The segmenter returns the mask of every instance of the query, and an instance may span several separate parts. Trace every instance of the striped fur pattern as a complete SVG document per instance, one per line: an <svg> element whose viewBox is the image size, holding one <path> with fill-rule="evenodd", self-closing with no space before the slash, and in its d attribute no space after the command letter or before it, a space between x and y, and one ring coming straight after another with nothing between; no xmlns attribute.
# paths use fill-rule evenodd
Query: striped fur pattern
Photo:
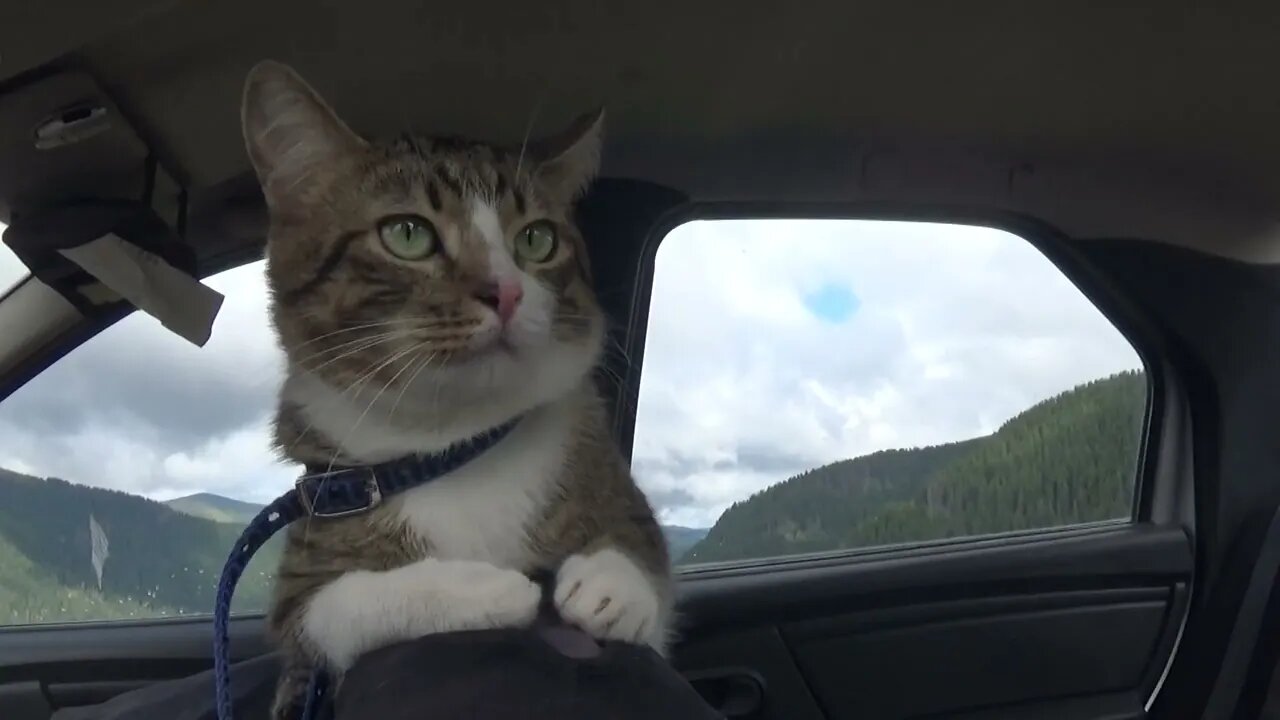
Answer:
<svg viewBox="0 0 1280 720"><path fill-rule="evenodd" d="M364 651L421 634L528 623L535 615L539 590L526 576L539 569L556 572L555 602L562 616L599 637L667 647L671 598L669 558L655 517L611 438L606 411L592 379L604 343L604 318L592 292L585 244L572 219L572 205L597 171L602 115L587 115L560 134L530 148L505 149L469 140L408 135L373 143L353 133L291 68L270 61L253 68L246 85L242 118L248 152L267 200L271 220L267 250L272 319L289 362L276 420L276 445L283 456L312 468L380 461L439 449L517 416L524 418L506 440L464 468L356 518L302 521L289 529L269 621L287 660L276 709L279 717L311 668L321 665L339 673ZM393 251L382 232L397 217L428 224L433 250L409 259ZM536 224L555 237L551 251L533 255L516 247L522 232Z"/></svg>

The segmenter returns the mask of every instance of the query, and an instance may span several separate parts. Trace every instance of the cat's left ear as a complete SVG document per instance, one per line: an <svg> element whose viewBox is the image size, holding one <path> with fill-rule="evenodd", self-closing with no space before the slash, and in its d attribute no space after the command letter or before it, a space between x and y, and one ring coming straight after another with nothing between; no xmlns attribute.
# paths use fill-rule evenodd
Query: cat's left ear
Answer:
<svg viewBox="0 0 1280 720"><path fill-rule="evenodd" d="M537 170L538 176L562 202L568 203L577 199L595 177L599 169L605 111L602 107L577 118L563 131L543 141L539 153L542 159Z"/></svg>

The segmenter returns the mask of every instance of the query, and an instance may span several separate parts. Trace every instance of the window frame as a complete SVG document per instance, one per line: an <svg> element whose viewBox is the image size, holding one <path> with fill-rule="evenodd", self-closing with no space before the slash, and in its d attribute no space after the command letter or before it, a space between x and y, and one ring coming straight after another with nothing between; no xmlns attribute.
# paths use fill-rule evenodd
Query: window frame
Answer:
<svg viewBox="0 0 1280 720"><path fill-rule="evenodd" d="M678 576L691 578L734 576L800 566L822 567L902 557L909 558L1010 544L1031 543L1113 531L1146 523L1160 526L1181 525L1190 535L1194 530L1194 514L1187 507L1194 502L1190 473L1162 478L1179 465L1159 456L1171 421L1168 411L1182 397L1174 384L1166 346L1151 322L1086 261L1073 239L1041 220L1014 213L956 207L854 203L751 201L686 202L662 214L645 235L640 249L623 343L629 363L616 369L626 374L612 401L615 408L637 408L658 249L671 232L688 222L726 220L867 220L968 225L1004 231L1027 242L1072 283L1133 348L1142 363L1148 385L1129 517L1063 526L922 541L828 550L774 557L754 558L674 567ZM628 464L633 458L636 412L615 412L615 433Z"/></svg>

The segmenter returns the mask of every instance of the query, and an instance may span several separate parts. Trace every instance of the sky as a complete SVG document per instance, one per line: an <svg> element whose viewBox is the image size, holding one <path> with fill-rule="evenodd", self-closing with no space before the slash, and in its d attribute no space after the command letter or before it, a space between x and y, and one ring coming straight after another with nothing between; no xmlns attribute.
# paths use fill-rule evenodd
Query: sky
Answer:
<svg viewBox="0 0 1280 720"><path fill-rule="evenodd" d="M1133 348L1068 280L1028 243L1001 230L945 224L849 220L721 220L691 222L672 231L659 246L637 415L633 470L664 523L707 528L727 506L807 468L884 449L927 445L984 435L1032 404L1087 381L1142 365ZM290 486L298 470L277 461L269 446L269 425L283 362L267 320L261 262L213 276L205 282L227 296L208 345L198 349L141 314L132 315L73 352L0 404L0 467L164 499L204 491L265 503ZM0 291L26 273L9 251L0 246Z"/></svg>

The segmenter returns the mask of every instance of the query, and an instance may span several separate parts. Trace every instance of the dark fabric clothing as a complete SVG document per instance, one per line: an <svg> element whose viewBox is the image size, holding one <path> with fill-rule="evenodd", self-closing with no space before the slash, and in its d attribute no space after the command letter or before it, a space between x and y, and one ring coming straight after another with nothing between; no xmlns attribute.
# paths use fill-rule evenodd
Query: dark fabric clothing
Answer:
<svg viewBox="0 0 1280 720"><path fill-rule="evenodd" d="M575 629L543 625L534 629L463 632L426 637L370 652L349 671L332 711L336 720L722 720L675 670L649 648L617 643L599 644ZM92 707L64 709L55 713L52 720L215 720L212 670L183 679L157 683ZM271 654L234 664L231 673L237 720L264 720L268 715L278 671L277 657Z"/></svg>
<svg viewBox="0 0 1280 720"><path fill-rule="evenodd" d="M178 680L158 682L141 689L125 693L99 705L63 709L54 713L51 720L215 720L213 669ZM234 664L231 669L232 689L237 720L264 720L268 718L275 691L275 685L279 669L278 657L273 653Z"/></svg>
<svg viewBox="0 0 1280 720"><path fill-rule="evenodd" d="M614 643L604 645L594 657L572 657L580 648L563 647L575 639L570 635L548 636L557 630L549 628L539 632L484 631L441 636L429 642L418 641L387 647L369 654L350 673L336 703L335 720L430 720L437 718L488 720L549 720L554 718L604 720L716 720L722 716L708 708L689 684L650 648Z"/></svg>

